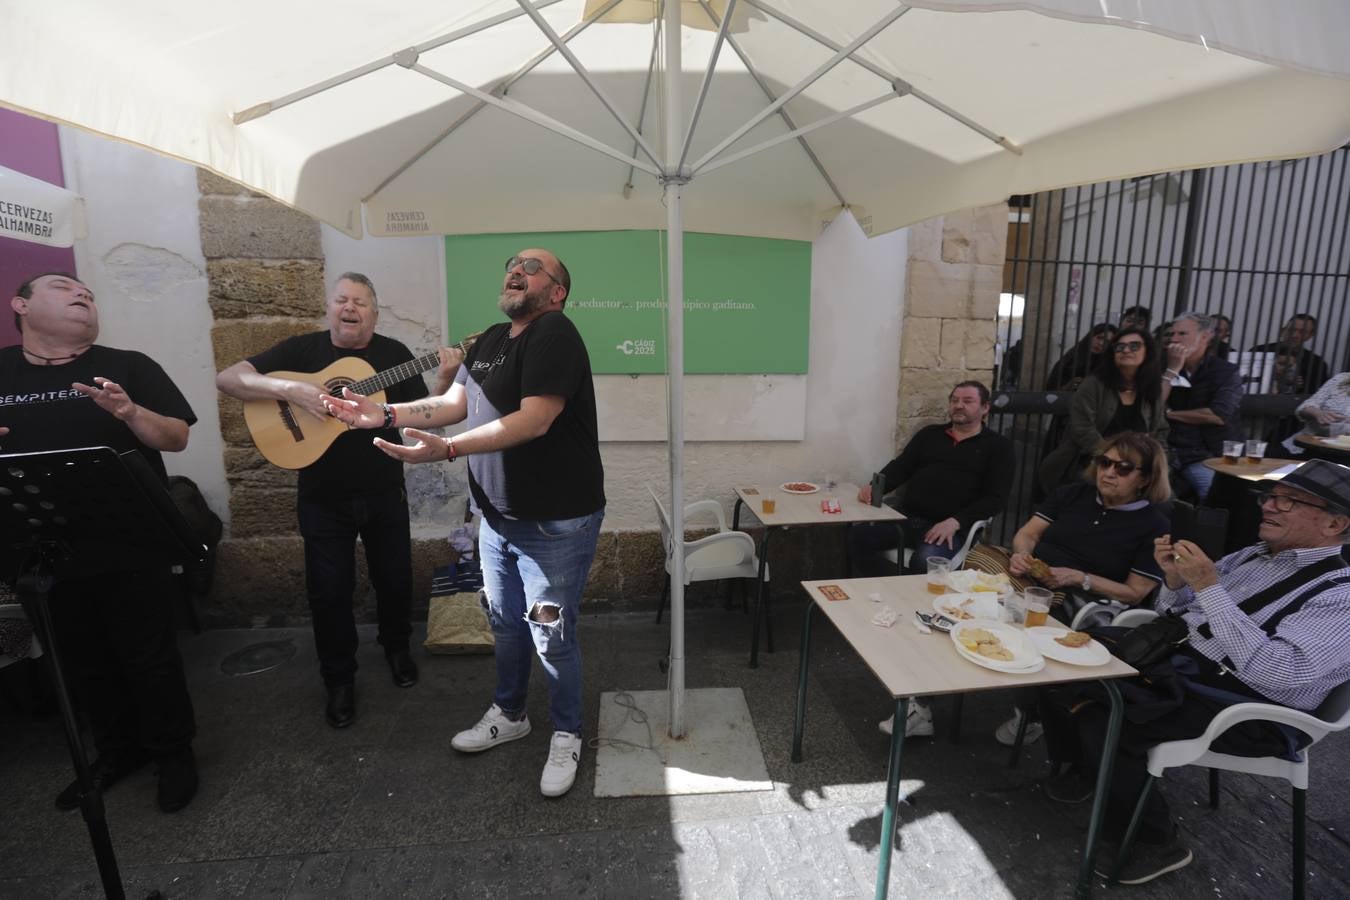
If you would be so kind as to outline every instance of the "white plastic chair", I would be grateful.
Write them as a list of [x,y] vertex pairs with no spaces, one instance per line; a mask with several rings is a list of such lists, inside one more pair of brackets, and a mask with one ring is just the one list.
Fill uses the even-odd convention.
[[[991,525],[992,517],[973,523],[962,545],[951,558],[951,569],[958,569],[962,566],[969,551],[975,544],[980,533]],[[893,548],[884,551],[883,555],[892,563],[896,563],[898,558],[898,550]],[[905,551],[905,565],[907,566],[914,550],[907,547]]]
[[[1202,735],[1192,739],[1161,743],[1149,750],[1147,767],[1149,773],[1117,858],[1124,861],[1135,836],[1149,792],[1166,769],[1189,765],[1199,765],[1210,769],[1210,807],[1218,807],[1218,772],[1224,770],[1286,779],[1292,786],[1293,824],[1292,857],[1294,898],[1304,898],[1306,874],[1306,801],[1310,748],[1328,735],[1350,728],[1350,681],[1332,691],[1313,714],[1274,704],[1255,702],[1235,704],[1219,711]],[[1275,757],[1240,757],[1209,750],[1210,745],[1226,731],[1242,722],[1254,720],[1265,721],[1291,726],[1306,734],[1311,741],[1298,752],[1296,761]],[[1126,624],[1121,620],[1128,615],[1134,625],[1157,614],[1150,610],[1131,610],[1118,616],[1113,624]],[[1112,882],[1119,873],[1112,872]]]
[[[700,500],[685,506],[685,523],[687,527],[691,519],[704,514],[712,514],[717,524],[718,532],[694,541],[680,542],[685,558],[684,581],[686,586],[694,582],[721,580],[730,578],[757,579],[759,575],[759,563],[753,538],[745,532],[729,530],[721,504],[714,500]],[[662,540],[666,552],[665,565],[667,577],[658,609],[656,622],[660,623],[669,593],[673,556],[676,544],[672,537],[669,517],[660,499],[649,488],[658,516]],[[766,587],[770,579],[767,563],[763,572]]]

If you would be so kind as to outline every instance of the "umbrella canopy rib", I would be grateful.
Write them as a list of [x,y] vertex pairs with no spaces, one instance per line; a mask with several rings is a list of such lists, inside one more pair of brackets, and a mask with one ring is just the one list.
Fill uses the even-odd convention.
[[835,52],[831,57],[815,69],[767,107],[756,114],[707,152],[692,168],[698,170],[795,97],[830,71],[860,47],[864,45],[891,24],[909,11],[908,7],[900,7],[890,12],[862,33],[849,44]]
[[[638,126],[640,131],[645,119],[657,62],[660,43],[659,33],[655,33],[644,83],[638,117]],[[634,186],[633,183],[634,167],[629,166],[622,190],[624,197],[629,197]],[[637,153],[637,147],[635,142],[632,153],[635,157]]]
[[[233,115],[233,124],[238,125],[263,116],[293,103],[310,97],[400,62],[411,54],[414,59],[421,54],[485,30],[499,24],[525,15],[524,9],[501,13],[460,29],[436,37],[272,100],[257,104]],[[535,9],[541,9],[563,1],[559,0],[539,0]]]
[[544,35],[545,34],[582,80],[591,92],[605,107],[613,117],[637,143],[642,150],[655,165],[660,166],[661,161],[636,129],[627,120],[577,57],[566,45],[538,11],[530,4],[529,0],[516,0]]
[[586,147],[655,176],[660,176],[662,172],[657,167],[627,154],[521,103],[500,98],[418,63],[414,63],[409,68],[492,106],[547,129]]
[[[368,203],[393,181],[423,158],[489,104],[480,100],[458,117],[444,130],[415,154],[397,167],[371,191],[361,198],[363,203]],[[528,60],[513,73],[493,86],[489,93],[497,97],[503,97],[516,83],[557,51],[556,46],[550,44]],[[597,20],[619,4],[623,0],[609,0],[606,4],[597,10],[594,15],[583,20],[560,37],[565,45]],[[636,145],[632,154],[636,156]]]
[[711,85],[722,47],[725,41],[730,23],[733,18],[736,0],[729,0],[722,21],[719,25],[717,34],[694,106],[681,151],[679,159],[673,171],[678,174],[683,168],[692,144],[704,102]]
[[[798,137],[798,143],[809,160],[838,202],[841,207],[849,206],[842,193],[818,156],[804,137]],[[771,104],[776,100],[776,95],[772,92],[733,35],[728,35],[727,42],[745,67],[747,72]],[[788,111],[780,106],[776,112],[791,132],[797,130],[797,126]],[[707,0],[697,0],[711,21],[717,22],[717,16]]]
[[[911,95],[1005,149],[1018,155],[1022,155],[1022,150],[1018,145],[910,84],[908,88]],[[745,0],[748,4],[774,18],[812,40],[833,51],[839,51],[842,46],[809,26],[775,8],[762,0]],[[850,54],[849,60],[893,85],[904,80],[863,57]]]

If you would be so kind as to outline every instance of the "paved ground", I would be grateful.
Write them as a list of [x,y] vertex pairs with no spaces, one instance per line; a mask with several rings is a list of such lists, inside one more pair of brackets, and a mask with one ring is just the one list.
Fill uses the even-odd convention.
[[[421,657],[422,682],[408,691],[395,688],[369,633],[361,648],[357,723],[341,733],[325,726],[311,643],[307,630],[224,630],[183,637],[198,720],[202,791],[186,810],[168,817],[154,809],[154,777],[147,769],[107,795],[110,826],[130,898],[160,890],[167,898],[393,897],[842,898],[871,896],[876,869],[887,742],[874,727],[889,703],[875,681],[827,625],[819,628],[809,699],[804,763],[789,762],[799,609],[778,610],[779,651],[747,669],[748,621],[738,612],[698,610],[689,617],[690,687],[743,687],[775,787],[771,792],[676,798],[597,799],[593,795],[593,754],[586,757],[574,791],[558,801],[541,798],[536,787],[549,736],[543,683],[531,699],[531,737],[480,756],[461,756],[448,749],[451,735],[475,720],[490,700],[493,675],[490,658]],[[1044,758],[1037,744],[1015,772],[989,734],[1008,712],[1007,697],[988,693],[966,701],[962,742],[948,740],[949,709],[938,702],[939,737],[907,745],[905,786],[914,802],[905,809],[892,870],[891,897],[1069,897],[1088,808],[1056,806],[1038,789]],[[11,709],[0,709],[0,898],[75,898],[101,894],[80,814],[56,812],[51,798],[72,776],[57,718],[30,721]],[[1197,861],[1154,886],[1110,889],[1114,896],[1268,898],[1288,894],[1290,806],[1284,785],[1226,775],[1221,810],[1206,808],[1203,773],[1188,770],[1169,778],[1167,790]],[[645,614],[598,613],[584,622],[590,729],[602,690],[659,690],[667,634]],[[1309,807],[1310,897],[1350,897],[1349,739],[1332,740],[1316,755]],[[229,652],[262,640],[294,640],[297,654],[278,669],[246,677],[225,676],[219,663]]]

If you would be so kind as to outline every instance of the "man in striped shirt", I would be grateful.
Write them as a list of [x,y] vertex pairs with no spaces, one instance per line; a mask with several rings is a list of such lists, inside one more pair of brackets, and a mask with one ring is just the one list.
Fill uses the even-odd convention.
[[[1097,871],[1108,876],[1115,864],[1118,844],[1147,776],[1147,750],[1162,742],[1197,737],[1224,706],[1254,699],[1312,712],[1338,686],[1350,680],[1350,565],[1342,555],[1342,543],[1350,537],[1350,468],[1322,460],[1311,460],[1281,479],[1263,482],[1259,542],[1214,562],[1193,542],[1164,536],[1156,541],[1155,556],[1166,582],[1156,604],[1159,611],[1180,616],[1189,628],[1185,659],[1173,659],[1187,676],[1187,690],[1179,707],[1143,722],[1127,708],[1108,799]],[[1093,784],[1085,778],[1102,754],[1107,717],[1101,703],[1075,707],[1069,717],[1048,708],[1046,726],[1053,758],[1062,761],[1077,759],[1076,767],[1046,784],[1047,796],[1063,802],[1078,802],[1091,796]],[[1121,870],[1122,883],[1142,883],[1189,864],[1193,854],[1176,840],[1177,830],[1160,791],[1151,791],[1136,842]],[[1245,722],[1229,730],[1213,744],[1215,750],[1241,756],[1287,755],[1296,736],[1266,722]]]

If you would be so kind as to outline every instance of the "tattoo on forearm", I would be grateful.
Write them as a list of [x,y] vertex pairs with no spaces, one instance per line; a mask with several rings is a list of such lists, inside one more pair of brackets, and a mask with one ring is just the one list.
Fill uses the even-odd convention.
[[430,420],[437,405],[430,403],[414,403],[408,407],[410,413],[414,415],[421,415],[424,419]]

